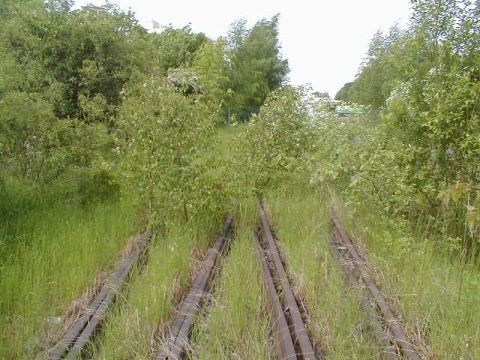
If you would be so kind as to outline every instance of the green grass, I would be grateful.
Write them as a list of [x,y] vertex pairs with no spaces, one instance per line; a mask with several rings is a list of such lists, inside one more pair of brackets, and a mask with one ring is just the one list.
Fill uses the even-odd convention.
[[433,357],[445,359],[480,359],[480,273],[475,265],[463,265],[447,256],[436,248],[433,242],[427,239],[414,239],[410,233],[390,220],[385,220],[365,208],[359,207],[353,217],[351,212],[341,211],[342,215],[351,231],[367,247],[371,260],[377,265],[381,272],[382,287],[397,299],[410,331],[424,334]]
[[[117,303],[114,312],[110,318],[99,341],[99,347],[95,359],[148,359],[152,354],[152,346],[158,338],[154,340],[153,334],[166,331],[175,314],[176,294],[187,289],[195,267],[192,263],[192,254],[200,248],[203,253],[215,238],[206,234],[199,236],[201,224],[188,226],[184,224],[170,227],[166,234],[157,240],[150,252],[146,266],[130,285],[126,296]],[[238,235],[229,254],[221,263],[222,271],[216,279],[215,291],[212,297],[212,306],[205,309],[196,321],[192,341],[195,358],[206,359],[224,359],[236,355],[240,358],[270,359],[271,350],[269,342],[269,322],[265,312],[258,259],[253,245],[252,232],[255,213],[252,206],[249,211],[243,209]],[[248,213],[249,221],[245,220]]]
[[57,203],[49,208],[32,209],[25,218],[25,222],[19,223],[14,228],[11,224],[0,232],[10,242],[15,241],[15,245],[9,245],[9,251],[1,257],[0,285],[0,359],[33,359],[38,352],[44,350],[47,344],[47,338],[58,331],[59,325],[52,325],[51,320],[63,316],[71,303],[75,299],[92,283],[98,273],[114,263],[117,255],[134,229],[134,218],[137,207],[127,200],[116,203],[105,203],[86,209],[74,204]]
[[99,340],[100,344],[95,359],[148,359],[151,354],[153,341],[153,335],[160,327],[164,332],[175,314],[175,305],[178,300],[175,295],[188,288],[190,277],[190,272],[195,268],[191,266],[193,251],[204,251],[214,239],[194,224],[171,224],[164,235],[158,237],[150,250],[145,268],[133,279],[125,296],[117,302],[113,313],[108,320],[103,336]]
[[212,300],[212,307],[205,312],[198,320],[192,337],[193,359],[271,359],[272,349],[269,339],[270,324],[266,311],[262,285],[261,268],[257,252],[254,245],[253,234],[253,229],[255,221],[255,209],[253,199],[248,206],[240,206],[240,216],[237,231],[237,237],[228,256],[223,262],[222,267],[223,271],[216,281],[217,285]]
[[[49,320],[63,315],[71,302],[88,287],[99,272],[112,264],[129,235],[134,231],[133,220],[137,208],[132,202],[124,201],[118,204],[102,204],[87,210],[64,204],[45,210],[32,210],[19,222],[0,227],[0,359],[31,359],[45,347],[47,334],[57,332],[58,325],[49,325]],[[417,239],[394,219],[378,217],[364,205],[358,203],[355,209],[345,209],[337,199],[336,206],[347,227],[367,250],[370,260],[378,267],[379,284],[386,296],[395,299],[410,333],[422,333],[427,342],[424,352],[433,358],[470,360],[480,358],[480,274],[477,267],[458,263],[436,248],[433,242],[425,239]],[[315,340],[331,359],[381,359],[379,342],[368,332],[367,316],[361,308],[358,296],[343,280],[340,269],[330,253],[328,207],[331,201],[321,189],[313,189],[300,182],[268,192],[266,199],[294,285],[306,305],[310,316],[309,329]],[[249,180],[242,170],[235,145],[242,127],[219,130],[219,142],[208,155],[219,161],[224,161],[225,182],[230,188],[239,221],[236,240],[228,256],[223,260],[210,306],[197,319],[192,337],[193,359],[271,359],[275,354],[270,337],[270,323],[265,307],[260,264],[252,237],[252,230],[258,216],[253,199],[244,199]],[[164,234],[156,238],[149,252],[146,265],[141,271],[136,270],[109,317],[103,333],[96,341],[95,359],[150,359],[155,335],[166,329],[175,314],[174,308],[181,292],[185,291],[201,256],[215,238],[209,231],[217,225],[205,218],[194,223],[168,225]]]
[[[159,332],[166,331],[175,314],[175,307],[179,299],[175,294],[188,289],[190,279],[195,268],[192,264],[192,255],[196,253],[195,262],[202,259],[198,258],[199,253],[204,253],[208,246],[212,245],[215,238],[221,230],[217,223],[210,221],[206,217],[187,224],[173,222],[168,225],[164,235],[158,237],[150,250],[146,266],[139,275],[134,277],[124,298],[118,301],[99,341],[99,346],[94,358],[101,359],[148,359],[152,354],[152,347],[158,339],[153,339]],[[210,151],[205,155],[208,161],[232,160],[233,154],[230,143],[239,134],[235,131],[230,129],[222,129],[219,133],[218,142],[213,145]],[[230,167],[223,162],[213,167],[221,166],[220,172],[229,173],[222,167]],[[224,181],[231,181],[228,175]]]
[[329,359],[380,359],[380,348],[376,340],[367,331],[368,326],[366,315],[361,308],[359,299],[352,289],[346,285],[342,277],[340,268],[332,256],[329,243],[329,232],[327,203],[322,193],[317,191],[297,187],[294,189],[271,192],[267,197],[267,205],[273,216],[273,225],[279,240],[280,246],[286,256],[287,267],[295,286],[296,290],[304,300],[310,316],[309,329],[316,343],[326,352]]

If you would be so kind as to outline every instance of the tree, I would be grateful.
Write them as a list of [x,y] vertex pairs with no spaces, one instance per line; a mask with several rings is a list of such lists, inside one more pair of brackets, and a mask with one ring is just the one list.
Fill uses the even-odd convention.
[[354,89],[354,82],[346,82],[342,87],[337,93],[335,96],[335,100],[345,101],[347,102],[354,97],[353,93]]
[[270,93],[265,103],[262,107],[258,115],[253,115],[245,134],[248,145],[245,168],[250,169],[249,173],[253,179],[254,191],[261,195],[270,188],[305,169],[305,156],[313,147],[315,134],[309,114],[308,104],[305,100],[306,90],[302,88],[282,87]]
[[[30,4],[13,8],[11,19],[5,23],[2,39],[3,47],[19,68],[22,81],[16,81],[16,90],[43,93],[53,104],[55,114],[59,117],[79,118],[88,121],[93,106],[95,108],[94,120],[108,122],[108,116],[112,115],[121,98],[120,93],[124,85],[139,72],[144,72],[149,66],[149,56],[144,56],[150,49],[146,40],[146,32],[140,28],[131,14],[122,12],[112,6],[108,13],[94,14],[83,10],[71,11],[69,1],[52,1],[39,8],[30,8]],[[93,105],[88,105],[88,101],[93,101]]]
[[71,11],[72,1],[61,0],[49,1],[26,0],[17,2],[7,1],[0,4],[0,46],[3,50],[0,54],[0,108],[0,140],[2,177],[21,178],[27,182],[44,186],[65,175],[75,179],[94,178],[93,172],[111,168],[112,122],[122,98],[121,93],[126,86],[141,73],[152,71],[152,47],[147,32],[138,25],[132,14],[123,12],[114,6],[108,6],[108,13],[96,14],[81,10]]
[[195,54],[202,46],[207,41],[207,37],[203,33],[193,34],[191,27],[187,26],[178,29],[168,26],[161,33],[153,35],[153,40],[156,49],[158,61],[158,65],[161,72],[166,73],[170,68],[186,67],[190,66],[195,56]]
[[[413,0],[413,14],[409,29],[402,31],[394,30],[385,36],[378,32],[372,41],[369,52],[353,84],[344,87],[337,96],[384,109],[380,129],[372,139],[373,146],[391,141],[394,147],[380,147],[363,155],[361,169],[350,171],[368,181],[375,179],[375,193],[389,194],[388,186],[398,183],[398,189],[409,189],[404,192],[394,192],[384,198],[389,198],[399,206],[393,211],[400,213],[408,213],[415,222],[419,217],[445,215],[446,222],[438,222],[439,232],[446,236],[462,238],[463,251],[474,251],[480,230],[479,196],[475,190],[480,180],[480,144],[477,137],[480,132],[480,56],[480,28],[478,20],[480,9],[478,1],[464,0]],[[442,209],[442,198],[450,193],[446,188],[457,192],[465,188],[463,203],[458,203],[445,213]],[[392,171],[387,170],[378,165],[382,158]]]
[[205,99],[212,103],[213,106],[224,108],[231,96],[232,92],[230,88],[228,74],[227,45],[221,38],[216,42],[210,41],[205,43],[202,47],[196,54],[192,67],[194,73],[198,75],[199,81],[204,93]]
[[160,226],[174,218],[182,218],[186,221],[195,218],[201,214],[207,217],[212,204],[211,198],[219,194],[208,187],[212,184],[203,181],[208,167],[202,161],[202,154],[212,145],[213,125],[211,109],[198,99],[198,95],[185,96],[181,91],[177,91],[162,79],[151,77],[141,82],[137,88],[127,95],[121,109],[117,125],[120,130],[122,150],[125,156],[129,176],[135,180],[134,185],[140,191],[149,211],[148,219],[151,226]]
[[378,109],[383,107],[391,92],[401,77],[402,68],[398,60],[404,55],[404,45],[407,40],[407,35],[396,24],[390,28],[388,33],[384,35],[381,31],[377,31],[374,35],[370,43],[369,49],[361,65],[358,73],[354,81],[346,84],[336,95],[336,99],[371,106]]
[[278,35],[278,26],[279,16],[277,15],[270,20],[263,19],[258,22],[247,33],[244,20],[234,23],[230,33],[230,46],[232,50],[231,61],[231,68],[229,75],[233,95],[228,105],[233,108],[242,118],[246,118],[253,112],[257,112],[270,92],[280,87],[285,81],[288,70],[288,62],[281,57]]

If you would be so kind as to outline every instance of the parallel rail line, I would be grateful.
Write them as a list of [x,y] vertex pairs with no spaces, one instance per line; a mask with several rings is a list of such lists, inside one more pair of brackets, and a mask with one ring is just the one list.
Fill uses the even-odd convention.
[[48,360],[76,359],[82,352],[94,334],[97,329],[105,318],[108,311],[114,302],[118,294],[123,287],[128,275],[131,271],[136,263],[146,252],[150,243],[152,236],[151,232],[145,232],[137,238],[131,250],[122,260],[113,273],[109,276],[99,292],[95,297],[88,305],[85,310],[79,317],[70,327],[64,336],[50,351],[48,355]]
[[259,201],[258,208],[260,215],[260,226],[254,233],[256,240],[262,263],[264,280],[267,296],[267,308],[270,314],[274,339],[278,358],[282,360],[291,359],[313,360],[322,355],[316,354],[314,348],[310,339],[296,299],[287,276],[277,244],[271,229],[271,225],[267,217],[265,209],[263,204]]
[[233,215],[229,215],[225,223],[224,231],[222,235],[218,237],[212,248],[209,249],[206,258],[203,262],[199,272],[192,283],[190,290],[180,306],[176,317],[172,325],[169,330],[164,343],[161,347],[156,358],[159,360],[178,360],[184,358],[187,354],[190,335],[192,330],[194,321],[210,291],[213,277],[220,258],[228,251],[234,236]]
[[[272,323],[272,333],[278,358],[282,360],[308,360],[323,359],[326,355],[314,347],[307,330],[298,301],[291,286],[272,226],[263,203],[259,200],[257,205],[260,216],[259,226],[253,231],[261,261],[267,302],[267,307]],[[422,356],[409,336],[398,315],[386,299],[375,281],[365,255],[356,245],[343,226],[333,208],[330,217],[332,228],[331,245],[334,256],[339,263],[347,282],[360,289],[362,307],[367,313],[371,327],[380,341],[384,356],[390,360],[402,358],[409,360],[421,360]],[[146,252],[152,239],[152,233],[146,232],[137,238],[131,249],[107,279],[103,286],[76,321],[72,324],[63,337],[48,353],[48,360],[75,359],[85,353],[85,349],[102,323],[127,279],[134,266]],[[155,355],[157,360],[178,360],[186,358],[190,348],[189,343],[194,321],[208,297],[221,257],[228,252],[234,237],[234,217],[231,213],[226,220],[223,232],[208,251],[198,273],[192,283],[188,293],[182,302],[175,318],[158,348]]]
[[331,212],[332,233],[331,244],[335,258],[339,261],[345,277],[349,283],[362,289],[362,306],[367,312],[371,325],[380,341],[384,355],[390,360],[402,358],[410,360],[419,360],[422,358],[409,338],[403,325],[377,285],[367,265],[367,261],[364,254],[361,254],[352,240],[345,230],[333,208]]

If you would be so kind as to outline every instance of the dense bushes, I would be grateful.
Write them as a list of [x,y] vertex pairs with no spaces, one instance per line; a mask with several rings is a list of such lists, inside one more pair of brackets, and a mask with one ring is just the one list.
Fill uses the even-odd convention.
[[479,223],[477,191],[480,173],[480,99],[480,26],[478,22],[479,6],[477,1],[443,1],[423,0],[414,2],[412,20],[408,30],[400,30],[396,26],[385,36],[379,33],[374,38],[368,55],[355,81],[349,84],[338,94],[339,98],[361,102],[381,109],[383,114],[381,123],[372,127],[364,123],[363,137],[367,139],[369,150],[363,150],[364,146],[350,146],[360,153],[358,157],[362,165],[349,167],[355,182],[360,178],[378,189],[373,194],[384,193],[382,197],[373,196],[384,208],[389,202],[396,205],[387,207],[390,212],[407,215],[413,224],[428,224],[428,231],[439,236],[444,241],[451,241],[462,246],[455,248],[465,254],[478,252],[479,247],[478,240]]
[[[3,189],[5,198],[16,197],[16,188],[21,187],[27,193],[31,188],[43,200],[67,199],[83,202],[95,202],[98,194],[99,199],[104,197],[94,173],[104,161],[112,163],[111,147],[113,143],[111,122],[121,101],[121,89],[152,65],[146,61],[151,53],[147,33],[138,26],[132,15],[110,6],[108,12],[101,14],[94,14],[85,10],[71,10],[71,2],[61,1],[2,2],[0,25],[0,69],[2,73],[0,84],[0,177],[10,184],[16,181],[18,186],[8,186]],[[11,202],[11,207],[19,206],[15,211],[27,211],[28,207],[20,200]],[[46,195],[54,191],[59,193],[55,196]]]
[[209,164],[205,163],[205,154],[214,146],[213,131],[216,117],[208,103],[203,102],[202,95],[185,96],[181,90],[170,85],[160,78],[153,77],[145,80],[139,89],[133,90],[131,94],[127,94],[118,119],[119,134],[121,135],[119,145],[129,177],[134,180],[135,188],[138,189],[149,209],[149,218],[152,226],[161,225],[173,218],[180,217],[187,221],[202,215],[207,217],[212,207],[211,197],[217,197],[222,195],[209,189],[210,183],[205,176]]
[[261,195],[268,189],[283,183],[307,169],[307,163],[305,158],[315,147],[316,128],[310,118],[306,89],[289,87],[284,87],[271,93],[260,111],[259,115],[254,115],[248,125],[245,134],[245,140],[247,144],[247,151],[243,155],[245,164],[242,171],[248,171],[254,191]]
[[[99,13],[85,8],[73,10],[71,1],[58,0],[48,1],[27,0],[20,2],[7,1],[0,4],[0,153],[0,182],[13,182],[42,194],[54,189],[60,194],[55,198],[79,202],[84,205],[118,197],[120,190],[140,192],[149,205],[151,224],[158,224],[160,216],[179,216],[190,219],[210,211],[218,215],[222,210],[216,197],[227,197],[224,184],[210,155],[213,126],[223,124],[227,107],[238,106],[238,112],[262,104],[269,92],[282,84],[288,69],[286,61],[281,59],[278,40],[278,16],[270,20],[262,20],[248,30],[242,20],[231,27],[240,36],[211,40],[201,33],[194,33],[189,26],[176,29],[170,26],[157,33],[149,33],[139,25],[131,12],[125,12],[108,3]],[[18,194],[14,187],[4,186],[2,197],[6,199]],[[12,201],[22,208],[23,201]],[[262,86],[250,86],[253,80]],[[132,177],[142,181],[129,181]]]

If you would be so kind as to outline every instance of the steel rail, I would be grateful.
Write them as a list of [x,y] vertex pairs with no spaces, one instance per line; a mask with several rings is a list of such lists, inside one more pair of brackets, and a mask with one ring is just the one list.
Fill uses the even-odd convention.
[[[333,235],[338,243],[340,243],[345,247],[346,251],[343,257],[349,258],[354,270],[356,280],[357,284],[362,282],[370,294],[369,298],[374,301],[381,315],[379,319],[383,322],[390,332],[390,339],[403,356],[410,360],[421,360],[421,357],[409,339],[397,316],[393,312],[381,291],[372,277],[364,259],[359,254],[356,247],[348,234],[347,234],[333,208],[330,215],[333,227]],[[392,351],[392,347],[386,346],[388,350],[387,354]],[[382,344],[386,341],[382,339]]]
[[80,355],[85,346],[92,337],[99,325],[105,318],[107,312],[114,302],[117,295],[123,286],[128,275],[137,261],[146,252],[153,234],[149,232],[145,232],[137,238],[132,251],[127,255],[124,258],[113,273],[108,278],[97,295],[87,306],[85,310],[75,322],[70,327],[64,336],[53,348],[48,355],[48,360],[75,359]]
[[[363,309],[367,314],[369,323],[375,335],[380,341],[382,349],[382,353],[386,356],[388,360],[398,360],[398,357],[396,348],[390,341],[390,334],[385,330],[382,322],[378,315],[371,306],[368,296],[361,290],[360,295],[361,305]],[[343,275],[346,281],[354,288],[359,286],[358,279],[353,275],[355,270],[351,268],[352,264],[351,260],[346,261],[345,256],[340,249],[343,249],[343,243],[337,239],[337,237],[334,232],[331,240],[331,244],[334,257],[341,266]]]
[[183,358],[187,353],[187,348],[194,320],[201,308],[211,287],[211,281],[214,275],[220,257],[227,252],[233,239],[234,231],[233,223],[234,219],[233,215],[229,215],[226,221],[223,233],[208,251],[206,259],[202,263],[200,270],[192,283],[190,290],[180,306],[175,319],[166,336],[166,344],[158,352],[157,360],[178,360]]
[[256,241],[262,264],[263,272],[263,278],[265,285],[267,304],[267,309],[272,321],[272,331],[276,349],[279,359],[297,359],[296,351],[290,332],[289,326],[278,294],[273,280],[273,276],[267,262],[266,256],[260,242],[258,234],[255,230],[254,233],[254,237]]
[[[299,359],[312,360],[317,357],[307,332],[306,326],[304,322],[294,294],[289,281],[274,237],[271,229],[271,225],[265,211],[265,207],[263,203],[258,201],[258,208],[260,215],[260,231],[257,237],[260,248],[263,250],[262,255],[264,267],[264,274],[269,280],[266,281],[267,293],[269,300],[272,320],[274,324],[281,318],[278,313],[277,304],[277,300],[273,293],[272,287],[270,281],[274,284],[274,289],[278,297],[285,318],[288,325],[291,340],[286,339],[284,335],[285,329],[277,328],[281,326],[280,322],[274,328],[277,342],[276,346],[278,355],[281,359],[292,359],[288,344],[278,344],[278,341],[284,341],[293,343],[295,353],[293,358]],[[265,264],[269,270],[265,272]]]

